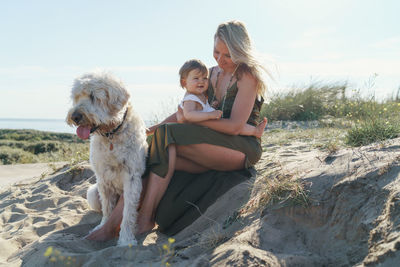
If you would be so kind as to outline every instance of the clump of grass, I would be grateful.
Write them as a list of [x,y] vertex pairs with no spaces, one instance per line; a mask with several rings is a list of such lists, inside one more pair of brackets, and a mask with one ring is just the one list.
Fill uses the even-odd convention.
[[228,239],[227,235],[217,228],[213,227],[207,232],[207,233],[202,235],[201,239],[198,242],[198,244],[202,249],[207,250],[214,249],[217,247],[221,244],[227,241]]
[[310,202],[305,182],[300,179],[296,179],[293,174],[286,174],[282,173],[282,168],[277,170],[273,170],[268,173],[263,175],[263,177],[258,180],[256,185],[259,189],[257,194],[252,198],[248,202],[239,212],[241,214],[262,210],[268,206],[271,206],[278,203],[282,205],[289,206],[295,205],[308,206]]
[[265,179],[265,192],[261,193],[260,200],[260,205],[263,206],[272,205],[277,203],[281,203],[285,202],[291,205],[296,205],[309,206],[309,200],[308,195],[305,189],[305,183],[298,179],[294,179],[292,175],[280,175],[272,179]]
[[332,111],[341,99],[345,98],[346,84],[333,84],[323,85],[318,83],[314,83],[304,89],[294,89],[286,93],[274,95],[268,104],[264,104],[261,113],[261,117],[267,117],[270,121],[279,120],[295,120],[299,121],[310,120],[317,120],[328,114],[332,113]]
[[395,138],[399,136],[400,130],[399,125],[395,125],[391,122],[387,121],[379,121],[373,120],[371,121],[364,121],[358,125],[349,130],[346,136],[346,144],[353,146],[358,146],[367,145],[378,141],[382,141]]

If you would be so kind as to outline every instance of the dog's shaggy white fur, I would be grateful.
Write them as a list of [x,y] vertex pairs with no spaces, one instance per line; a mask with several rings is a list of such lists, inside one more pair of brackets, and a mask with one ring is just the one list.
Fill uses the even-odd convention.
[[[92,134],[90,141],[90,161],[97,179],[97,185],[88,189],[88,202],[95,211],[101,208],[103,215],[101,222],[94,230],[99,228],[106,222],[115,206],[119,197],[123,194],[124,200],[123,218],[119,235],[118,245],[136,244],[135,234],[137,212],[142,186],[141,177],[145,169],[145,163],[148,146],[146,140],[145,126],[143,121],[133,110],[129,102],[129,94],[122,83],[111,75],[105,72],[93,72],[81,76],[75,79],[71,96],[74,106],[68,111],[67,124],[79,126],[77,132],[79,137],[86,139]],[[100,198],[100,204],[97,194]]]

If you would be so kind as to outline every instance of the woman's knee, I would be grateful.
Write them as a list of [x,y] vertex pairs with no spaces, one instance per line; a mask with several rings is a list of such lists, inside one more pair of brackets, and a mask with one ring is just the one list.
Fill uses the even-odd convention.
[[190,160],[203,166],[207,168],[221,171],[225,171],[238,170],[244,168],[246,155],[242,152],[225,147],[207,144],[193,144],[195,145],[177,146],[177,155]]

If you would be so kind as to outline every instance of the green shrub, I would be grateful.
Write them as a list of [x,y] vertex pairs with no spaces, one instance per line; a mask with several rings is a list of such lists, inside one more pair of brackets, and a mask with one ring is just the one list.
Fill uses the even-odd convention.
[[370,144],[374,142],[381,141],[398,137],[400,132],[399,124],[394,124],[390,121],[372,120],[366,120],[349,130],[346,136],[346,144],[353,146],[360,146]]
[[29,163],[38,162],[73,161],[81,162],[80,161],[88,160],[89,156],[89,142],[80,140],[76,136],[69,134],[44,132],[33,130],[18,130],[0,129],[0,149],[2,152],[0,162],[4,164]]
[[24,150],[28,151],[36,155],[37,154],[49,152],[54,152],[58,151],[60,147],[60,143],[58,142],[40,141],[42,142],[39,142],[31,144],[25,149]]
[[44,140],[71,142],[83,143],[86,142],[80,139],[75,135],[67,133],[59,133],[42,131],[34,130],[24,130],[4,129],[0,129],[0,140],[6,140],[29,141],[46,141]]
[[281,120],[298,120],[302,121],[309,120],[319,120],[322,116],[332,113],[330,112],[336,108],[334,107],[344,99],[346,89],[346,85],[325,85],[313,84],[304,89],[294,89],[290,92],[273,96],[270,102],[263,105],[261,112],[261,117],[267,117],[270,121]]
[[0,162],[5,165],[7,164],[26,163],[33,163],[37,162],[37,158],[32,154],[21,149],[16,148],[4,147],[0,147]]
[[54,152],[59,151],[61,146],[62,146],[62,142],[56,141],[32,141],[34,142],[26,141],[20,141],[0,140],[0,146],[5,146],[15,148],[19,148],[36,155],[41,153]]

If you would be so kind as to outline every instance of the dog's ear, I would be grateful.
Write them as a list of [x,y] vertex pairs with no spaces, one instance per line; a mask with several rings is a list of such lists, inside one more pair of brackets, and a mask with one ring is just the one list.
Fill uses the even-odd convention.
[[[109,94],[109,109],[111,113],[115,113],[119,111],[126,105],[128,101],[130,96],[128,92],[125,88],[121,87],[117,92],[113,91],[114,92]],[[110,92],[110,91],[111,90],[107,91]]]
[[130,96],[124,85],[119,81],[114,79],[112,84],[108,84],[108,88],[105,90],[107,102],[103,104],[107,105],[110,114],[114,114],[120,111],[127,103],[130,97]]

